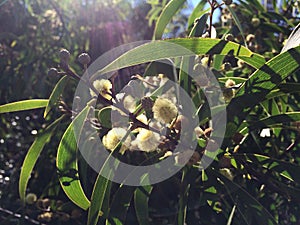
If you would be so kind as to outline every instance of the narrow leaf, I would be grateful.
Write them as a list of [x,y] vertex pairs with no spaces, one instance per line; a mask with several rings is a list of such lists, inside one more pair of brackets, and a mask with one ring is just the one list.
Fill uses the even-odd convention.
[[108,186],[112,182],[106,178],[102,176],[101,177],[101,172],[100,172],[94,185],[94,186],[91,199],[91,204],[88,213],[88,220],[87,225],[96,225],[101,214],[101,210],[103,202],[104,202],[105,196],[108,192],[107,191]]
[[262,119],[253,123],[250,123],[250,125],[249,129],[252,130],[259,129],[267,127],[278,124],[294,122],[300,121],[300,112],[289,112],[291,113],[286,113],[272,116]]
[[185,2],[185,0],[171,0],[164,8],[160,15],[158,19],[154,30],[154,34],[153,39],[161,39],[164,31],[167,25],[178,10],[182,7]]
[[49,98],[49,100],[44,112],[44,119],[50,111],[57,103],[57,100],[58,102],[60,96],[63,91],[68,80],[68,78],[67,76],[63,76],[58,82],[54,88]]
[[149,212],[148,203],[150,194],[153,188],[152,186],[142,186],[137,189],[136,190],[134,194],[134,201],[136,214],[139,224],[140,225],[148,225],[149,223]]
[[199,19],[194,22],[194,25],[189,35],[189,37],[201,37],[205,28],[207,21],[209,13],[204,13]]
[[266,62],[265,58],[262,56],[258,54],[255,53],[250,56],[252,57],[242,56],[237,56],[237,57],[256,69],[258,69],[263,66]]
[[[253,162],[253,164],[258,163],[264,167],[271,169],[280,173],[284,172],[285,171],[289,173],[288,179],[292,180],[297,183],[300,184],[300,174],[297,172],[300,170],[300,166],[294,163],[277,159],[269,157],[264,155],[254,154],[246,153],[248,154],[235,154],[234,158],[235,157],[248,157],[246,158],[252,162]],[[284,175],[287,176],[287,174]]]
[[[169,58],[174,58],[183,56],[187,56],[203,54],[210,54],[212,55],[217,54],[224,55],[231,54],[235,56],[241,56],[250,57],[254,54],[248,49],[238,44],[219,39],[201,38],[178,38],[176,39],[171,39],[160,41],[155,41],[144,44],[132,49],[133,50],[128,51],[114,60],[114,61],[109,64],[102,69],[98,71],[92,76],[91,80],[95,80],[102,74],[113,71],[130,66],[153,61]],[[255,55],[257,59],[260,56]]]
[[184,168],[182,173],[182,177],[181,181],[182,185],[182,189],[180,195],[179,201],[178,218],[178,225],[184,225],[186,222],[186,218],[187,208],[188,198],[189,188],[190,186],[188,182],[187,181],[188,173],[191,172],[186,169],[188,168]]
[[62,116],[46,128],[42,133],[38,135],[28,151],[23,162],[23,164],[21,170],[19,184],[19,191],[20,197],[22,201],[25,201],[26,190],[28,182],[30,178],[31,173],[42,151],[44,147],[49,141],[53,132],[62,119],[64,117]]
[[196,18],[198,18],[202,16],[206,11],[207,10],[203,10],[207,2],[206,0],[201,0],[198,4],[193,10],[189,17],[188,22],[188,29],[192,28],[194,22]]
[[227,7],[231,14],[233,18],[233,19],[235,22],[237,26],[240,31],[241,34],[244,41],[244,44],[247,48],[247,42],[246,44],[245,36],[243,31],[242,26],[238,18],[238,17],[235,12],[230,6],[231,5],[227,5]]
[[246,205],[249,207],[255,207],[255,209],[259,209],[259,212],[256,210],[262,218],[264,218],[263,224],[273,225],[278,224],[275,219],[269,211],[254,197],[242,187],[236,183],[235,183],[220,173],[212,169],[211,171],[213,176],[217,176],[217,180],[221,181],[221,183],[225,185],[226,189],[230,192],[234,191],[236,196],[239,196],[240,200]]
[[40,108],[46,107],[48,103],[48,100],[46,99],[32,99],[30,100],[24,100],[16,102],[10,103],[3,105],[0,106],[0,113],[14,112],[19,111],[35,109]]
[[65,132],[61,140],[59,145],[57,154],[56,163],[60,178],[59,178],[62,188],[71,201],[80,207],[86,209],[89,207],[90,203],[84,192],[82,187],[78,176],[77,149],[77,140],[74,133],[75,125],[76,123],[76,128],[83,126],[90,109],[90,106],[86,106],[77,116],[71,123]]
[[121,224],[125,224],[126,217],[128,209],[130,205],[131,200],[133,197],[136,187],[123,185],[120,185],[119,189],[117,191],[114,195],[111,206],[110,207],[109,214],[109,218],[106,223],[107,225],[111,225],[115,224],[110,222],[112,219],[113,221],[118,220]]
[[[289,50],[275,57],[262,66],[260,69],[253,73],[250,77],[240,88],[237,93],[235,98],[232,99],[228,107],[229,122],[236,120],[236,128],[240,125],[246,116],[250,112],[249,110],[257,104],[269,94],[271,90],[275,89],[280,83],[292,73],[300,68],[300,46]],[[227,133],[226,136],[232,136],[236,130],[234,129],[227,129]],[[238,120],[234,119],[238,116]]]

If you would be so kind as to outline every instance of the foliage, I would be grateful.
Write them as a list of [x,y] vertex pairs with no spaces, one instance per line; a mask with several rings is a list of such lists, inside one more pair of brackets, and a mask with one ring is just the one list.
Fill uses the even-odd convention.
[[[299,22],[293,11],[296,7],[291,0],[265,5],[255,0],[232,2],[200,1],[187,21],[185,37],[160,40],[172,19],[184,5],[185,1],[151,1],[152,9],[148,12],[149,23],[155,22],[154,41],[136,46],[109,60],[98,72],[88,69],[90,58],[94,60],[102,53],[97,46],[92,44],[94,35],[106,35],[101,28],[95,32],[95,24],[106,27],[110,22],[105,15],[98,20],[87,13],[73,24],[65,21],[78,18],[75,14],[83,11],[69,10],[70,1],[60,2],[50,1],[57,17],[49,14],[47,6],[41,0],[32,5],[25,1],[27,12],[23,19],[43,28],[32,38],[25,30],[17,37],[8,35],[2,45],[16,53],[6,58],[2,73],[8,75],[3,78],[5,89],[0,89],[4,104],[0,106],[0,113],[13,113],[24,110],[34,110],[37,114],[39,131],[19,168],[20,172],[19,184],[21,223],[25,221],[29,223],[38,221],[51,224],[73,223],[93,225],[100,224],[266,224],[295,224],[299,221],[300,177],[298,173],[300,160],[299,149],[299,85],[300,51],[297,29],[288,37],[295,25]],[[59,64],[58,69],[51,68],[48,78],[40,79],[44,84],[46,79],[58,81],[48,99],[33,88],[33,93],[8,97],[15,77],[10,74],[34,68],[31,72],[45,71],[45,66]],[[163,181],[151,183],[156,178],[149,172],[138,173],[133,169],[116,182],[113,178],[123,171],[122,163],[143,167],[167,160],[179,170]],[[78,1],[81,10],[94,7],[96,13],[102,8],[117,11],[115,21],[126,18],[133,9],[127,1],[116,1],[115,5],[104,1],[94,5]],[[4,134],[15,134],[6,119],[11,115],[3,114],[2,120],[8,130],[0,130]],[[86,87],[86,94],[73,98],[78,83]],[[122,71],[129,67],[129,71],[139,70],[140,75],[132,74],[124,80]],[[51,52],[56,52],[63,46],[70,46],[70,52],[65,49],[59,51],[57,58],[49,61]],[[218,9],[221,13],[219,22],[212,24],[212,18]],[[138,185],[130,185],[129,177],[137,173]],[[211,159],[210,165],[202,171],[202,159]],[[88,56],[79,54],[88,50],[91,56],[87,61],[75,60]],[[26,83],[34,84],[33,79],[39,80],[39,75],[25,78]],[[106,51],[121,40],[116,40],[100,49]],[[41,182],[40,174],[53,174],[51,178]],[[35,46],[32,41],[39,41],[44,38],[46,42]],[[120,72],[104,78],[101,74],[108,74],[115,71]],[[22,38],[29,42],[26,48],[21,43]],[[102,166],[96,169],[91,162],[95,161]],[[83,24],[87,24],[92,30],[83,30]],[[20,59],[30,63],[18,66]],[[22,8],[21,1],[13,5]],[[89,76],[78,76],[78,71]],[[34,48],[37,53],[33,55],[30,48]],[[226,119],[221,116],[225,109]],[[191,142],[197,143],[192,150]],[[92,37],[86,41],[88,32]],[[129,42],[132,34],[127,34]],[[57,33],[49,35],[50,30]],[[177,151],[178,146],[185,147]],[[143,36],[143,31],[136,36]],[[217,84],[212,81],[217,78]],[[19,98],[17,102],[10,101]]]

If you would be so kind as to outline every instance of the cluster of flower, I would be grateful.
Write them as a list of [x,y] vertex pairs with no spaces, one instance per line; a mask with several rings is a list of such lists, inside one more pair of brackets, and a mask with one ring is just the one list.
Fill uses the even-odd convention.
[[[105,134],[102,139],[102,142],[105,148],[112,151],[121,143],[120,153],[122,153],[127,150],[138,150],[146,152],[152,152],[157,150],[166,137],[159,132],[165,127],[174,127],[175,122],[178,117],[178,108],[170,99],[163,95],[159,97],[152,98],[148,96],[143,97],[141,102],[142,110],[141,109],[137,111],[137,102],[134,96],[128,94],[120,93],[116,95],[117,102],[113,107],[114,110],[121,115],[125,115],[120,108],[124,107],[129,113],[128,117],[132,120],[133,125],[128,132],[128,127],[123,126],[114,127]],[[93,82],[94,90],[90,90],[91,97],[93,97],[99,94],[110,101],[112,98],[112,83],[107,79],[101,79]],[[161,79],[154,77],[148,77],[144,80],[145,87],[150,88],[163,79],[162,77]],[[122,102],[123,106],[118,108],[120,102]],[[96,89],[98,93],[94,93]],[[150,110],[150,114],[146,115]]]

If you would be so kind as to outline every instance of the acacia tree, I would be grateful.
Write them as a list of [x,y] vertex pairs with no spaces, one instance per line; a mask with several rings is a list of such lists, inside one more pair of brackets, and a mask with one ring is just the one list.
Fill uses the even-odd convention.
[[[185,2],[173,0],[158,9],[160,13],[156,21],[152,42],[125,45],[101,57],[92,64],[90,55],[82,52],[77,59],[83,69],[83,76],[78,74],[81,69],[72,65],[75,55],[72,50],[61,49],[59,53],[59,67],[49,69],[49,77],[61,77],[48,99],[35,99],[5,104],[0,107],[2,113],[41,108],[45,108],[44,115],[47,125],[43,127],[28,151],[22,166],[19,184],[19,191],[24,210],[32,209],[37,214],[37,219],[45,223],[66,223],[66,221],[91,224],[216,224],[297,224],[299,207],[298,143],[299,127],[298,85],[299,53],[297,28],[288,40],[287,38],[298,19],[293,16],[294,2],[286,1],[279,7],[273,4],[273,8],[262,5],[257,1],[242,1],[238,3],[210,1],[200,1],[191,14],[187,25],[186,37],[160,40],[168,23]],[[56,152],[56,172],[43,193],[26,193],[29,179],[38,157],[50,158],[42,150],[50,147]],[[122,74],[116,75],[115,71],[138,65],[139,75],[133,73],[129,80],[117,81]],[[220,9],[221,13],[220,23],[212,24],[213,14]],[[74,98],[67,97],[70,90],[74,90]],[[32,192],[37,184],[32,182],[30,188]],[[152,1],[154,14],[156,5]]]

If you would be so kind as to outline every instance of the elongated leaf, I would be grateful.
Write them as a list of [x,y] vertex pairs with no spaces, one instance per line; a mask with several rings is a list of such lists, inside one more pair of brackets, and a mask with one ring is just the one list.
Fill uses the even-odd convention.
[[180,68],[179,79],[180,86],[188,93],[191,93],[191,88],[192,80],[189,74],[191,74],[192,67],[194,59],[193,57],[182,57],[182,60]]
[[[257,104],[269,94],[271,90],[275,89],[280,83],[292,73],[300,68],[300,47],[297,47],[281,54],[275,57],[269,61],[252,75],[241,87],[238,91],[235,98],[232,99],[227,109],[230,116],[228,122],[233,121],[235,116],[239,118],[236,124],[236,129],[240,125],[246,116],[250,111],[248,110]],[[227,129],[227,135],[232,136],[236,130],[231,128],[232,129]]]
[[237,184],[233,182],[226,177],[220,173],[212,169],[212,170],[207,171],[212,175],[210,176],[215,176],[219,177],[216,179],[221,180],[221,181],[225,186],[229,193],[230,192],[235,191],[235,195],[239,196],[239,198],[243,204],[245,204],[249,207],[253,207],[257,210],[253,211],[260,215],[260,219],[264,217],[264,221],[261,221],[261,224],[268,225],[276,225],[278,224],[275,219],[269,211],[254,197],[244,189],[244,188]]
[[62,119],[64,117],[61,117],[55,121],[48,127],[47,127],[43,133],[39,134],[31,146],[26,155],[21,169],[19,184],[19,192],[21,200],[25,201],[26,190],[28,182],[30,178],[31,173],[42,151],[44,147],[49,141],[55,129]]
[[178,218],[178,225],[184,225],[186,222],[187,207],[188,199],[189,188],[190,186],[188,182],[187,181],[188,174],[190,171],[186,168],[184,168],[182,173],[182,177],[181,181],[182,185],[182,189],[180,195],[179,201]]
[[251,57],[239,56],[237,56],[237,57],[256,69],[258,69],[263,66],[266,62],[266,61],[263,56],[262,56],[258,54],[254,53]]
[[204,13],[198,20],[194,22],[194,25],[189,35],[189,37],[201,37],[205,28],[207,21],[209,13],[208,15],[208,13]]
[[[159,41],[155,41],[144,44],[133,49],[125,53],[119,57],[102,69],[98,71],[92,76],[91,80],[95,80],[102,74],[113,71],[130,66],[162,59],[203,54],[210,54],[212,55],[217,54],[224,55],[231,54],[235,56],[241,56],[250,57],[254,54],[248,49],[238,44],[219,39],[199,38],[179,38],[177,39],[171,39]],[[260,56],[256,55],[254,56],[257,58]]]
[[247,48],[247,42],[246,44],[245,36],[243,31],[242,26],[238,18],[238,17],[235,12],[230,6],[231,5],[227,5],[227,7],[231,14],[233,18],[233,19],[235,22],[237,26],[240,31],[241,34],[244,41],[244,44]]
[[248,2],[252,4],[250,5],[254,6],[252,7],[262,12],[266,11],[266,10],[263,5],[262,5],[260,1],[256,0],[251,0]]
[[59,145],[57,154],[56,163],[60,178],[59,178],[62,188],[71,201],[72,201],[81,208],[86,210],[89,207],[90,203],[84,192],[77,174],[78,173],[77,154],[77,141],[75,141],[79,138],[75,136],[74,131],[76,124],[76,128],[83,126],[90,109],[90,106],[86,106],[77,116],[71,123],[68,127],[63,136],[61,140]]
[[[278,89],[276,89],[272,91],[268,94],[266,95],[266,99],[270,99],[283,96],[283,97],[287,97],[288,95],[286,94],[290,94],[300,92],[300,84],[296,83],[283,83],[278,86]],[[281,107],[286,107],[286,103],[285,105]]]
[[[180,66],[179,81],[180,85],[187,93],[191,93],[191,86],[192,80],[190,76],[188,75],[192,73],[192,71],[194,63],[194,57],[182,57],[181,65]],[[189,35],[189,37],[201,37],[207,21],[208,15],[208,13],[207,13],[203,15],[202,16],[202,17],[194,23],[194,25]]]
[[207,10],[204,10],[204,8],[207,2],[206,0],[201,0],[198,4],[193,10],[189,17],[188,22],[188,29],[191,29],[195,20],[195,19],[201,17],[205,12],[206,14]]
[[[91,199],[91,204],[88,213],[88,220],[87,224],[90,225],[96,225],[99,219],[99,217],[103,214],[107,216],[108,212],[101,212],[102,206],[104,202],[105,199],[109,198],[109,196],[107,196],[110,192],[110,190],[106,190],[111,187],[111,180],[107,179],[107,178],[102,176],[103,170],[109,177],[112,175],[115,168],[112,168],[109,162],[110,158],[111,157],[112,157],[113,152],[117,152],[119,151],[121,146],[120,144],[126,139],[127,135],[129,135],[130,131],[130,128],[127,132],[127,133],[115,148],[110,154],[102,166],[95,183],[94,185],[92,194]],[[120,162],[117,160],[113,163],[115,167],[118,167],[119,163]]]
[[300,22],[294,29],[287,40],[286,44],[284,46],[282,49],[281,53],[282,53],[292,48],[299,46],[300,42]]
[[253,130],[263,128],[274,125],[284,123],[295,122],[300,121],[300,112],[290,112],[292,113],[288,113],[271,116],[268,117],[260,120],[252,124],[250,122],[250,130]]
[[[273,158],[268,156],[256,154],[252,154],[248,153],[246,154],[235,154],[234,158],[235,157],[245,157],[255,164],[259,164],[266,168],[271,169],[283,174],[289,179],[299,184],[300,184],[300,175],[298,171],[300,170],[300,166],[294,163],[281,160]],[[283,173],[286,171],[288,173]]]
[[155,27],[154,32],[153,39],[161,39],[162,36],[165,29],[167,25],[170,21],[171,19],[176,13],[183,5],[185,1],[186,0],[171,0],[164,8],[159,17]]
[[49,98],[49,100],[44,112],[44,119],[50,111],[52,107],[56,104],[59,99],[60,96],[63,91],[66,84],[68,80],[68,78],[67,76],[63,76],[58,82],[54,88]]
[[31,100],[24,100],[16,102],[10,103],[3,105],[0,106],[0,113],[14,112],[19,111],[35,109],[40,108],[46,107],[48,103],[48,100],[46,99],[33,99]]
[[121,185],[117,191],[114,195],[111,206],[109,212],[109,218],[106,223],[108,225],[113,225],[115,224],[111,222],[111,220],[120,222],[120,224],[125,224],[126,217],[128,209],[130,205],[131,199],[133,198],[134,192],[137,188],[133,186],[129,186]]
[[111,181],[100,175],[102,174],[100,172],[94,185],[94,186],[91,199],[91,204],[88,213],[88,220],[87,225],[96,225],[98,221],[99,217],[102,214],[100,210],[101,210],[103,202],[104,202],[105,196],[105,195],[110,192],[107,192],[107,188],[108,188]]
[[148,203],[150,194],[153,188],[152,186],[142,186],[137,189],[136,190],[134,194],[134,201],[137,219],[138,219],[139,225],[148,225],[149,223],[149,212]]
[[[269,61],[252,75],[247,81],[240,89],[236,95],[239,96],[250,93],[264,92],[262,93],[268,92],[275,87],[281,82],[288,76],[299,68],[300,47],[297,47],[281,54],[280,54]],[[254,90],[250,91],[250,88]]]

